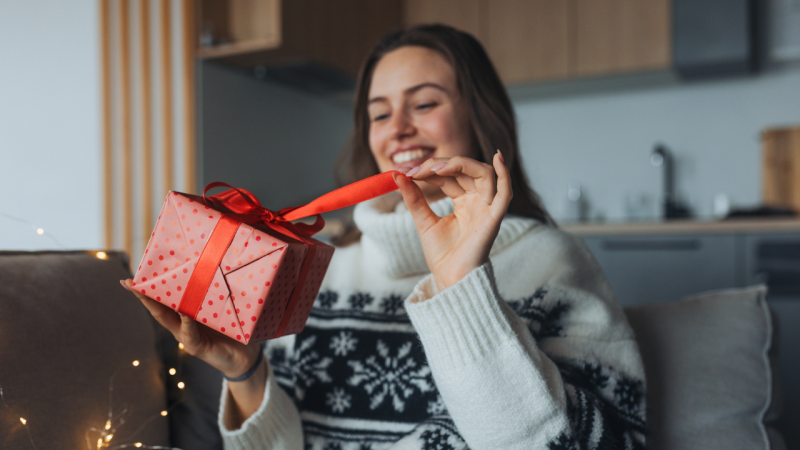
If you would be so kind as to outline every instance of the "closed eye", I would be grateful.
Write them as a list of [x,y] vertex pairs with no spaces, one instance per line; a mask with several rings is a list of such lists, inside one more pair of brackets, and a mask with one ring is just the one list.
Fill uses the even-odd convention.
[[417,110],[422,110],[429,109],[437,105],[435,102],[431,102],[429,103],[425,103],[421,104],[416,107]]

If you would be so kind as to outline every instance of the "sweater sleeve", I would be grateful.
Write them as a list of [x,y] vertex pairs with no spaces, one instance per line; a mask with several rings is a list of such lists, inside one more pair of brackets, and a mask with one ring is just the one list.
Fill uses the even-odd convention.
[[457,428],[472,449],[615,449],[644,448],[644,376],[637,345],[620,309],[584,287],[570,286],[567,277],[554,276],[544,285],[531,289],[530,296],[515,303],[520,315],[499,295],[491,263],[486,263],[449,288],[439,293],[431,275],[422,280],[406,302],[406,308],[422,343],[438,389]]
[[238,430],[228,430],[224,424],[224,418],[228,412],[228,403],[230,399],[227,382],[223,382],[218,422],[225,450],[254,450],[259,449],[292,450],[299,450],[303,448],[303,439],[301,422],[298,411],[289,396],[280,388],[275,380],[271,365],[268,365],[268,376],[264,399],[258,410],[242,424]]

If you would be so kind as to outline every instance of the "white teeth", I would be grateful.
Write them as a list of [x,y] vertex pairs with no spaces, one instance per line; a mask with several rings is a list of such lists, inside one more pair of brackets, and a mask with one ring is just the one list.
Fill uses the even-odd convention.
[[400,164],[419,159],[423,158],[427,152],[420,149],[415,149],[417,150],[412,150],[395,153],[392,157],[392,161],[396,164]]

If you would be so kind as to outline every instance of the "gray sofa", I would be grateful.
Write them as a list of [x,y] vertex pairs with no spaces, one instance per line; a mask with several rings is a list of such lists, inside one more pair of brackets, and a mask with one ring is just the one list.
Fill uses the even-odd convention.
[[[118,280],[131,276],[127,256],[120,252],[107,252],[104,260],[94,252],[0,252],[0,421],[0,440],[7,449],[97,448],[99,439],[111,448],[128,444],[196,449],[221,448],[216,419],[222,377],[204,363],[182,352],[172,337],[158,326],[135,298],[119,286]],[[625,309],[638,337],[648,379],[648,449],[784,449],[782,438],[771,426],[780,410],[777,380],[772,369],[778,349],[772,343],[774,320],[765,302],[766,288],[757,287],[710,293],[674,302]]]

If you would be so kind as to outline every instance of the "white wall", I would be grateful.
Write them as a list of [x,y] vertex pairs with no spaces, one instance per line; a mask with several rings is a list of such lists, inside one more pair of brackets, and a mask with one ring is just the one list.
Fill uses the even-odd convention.
[[603,216],[608,220],[626,219],[625,197],[646,195],[652,200],[651,215],[661,214],[654,201],[662,194],[661,170],[650,166],[649,157],[655,143],[664,143],[675,155],[677,191],[700,217],[710,217],[714,195],[722,193],[728,196],[733,206],[755,206],[761,199],[761,155],[760,132],[767,127],[795,124],[800,126],[800,67],[771,70],[755,77],[676,84],[604,94],[595,94],[543,100],[523,100],[515,102],[525,165],[534,186],[555,218],[564,217],[568,183],[580,182],[591,205],[590,217]]
[[[30,0],[0,2],[0,89],[0,249],[69,249],[100,248],[103,242],[102,216],[100,63],[98,5],[96,0]],[[45,229],[45,236],[36,235],[35,228]],[[26,221],[20,222],[8,216]]]

